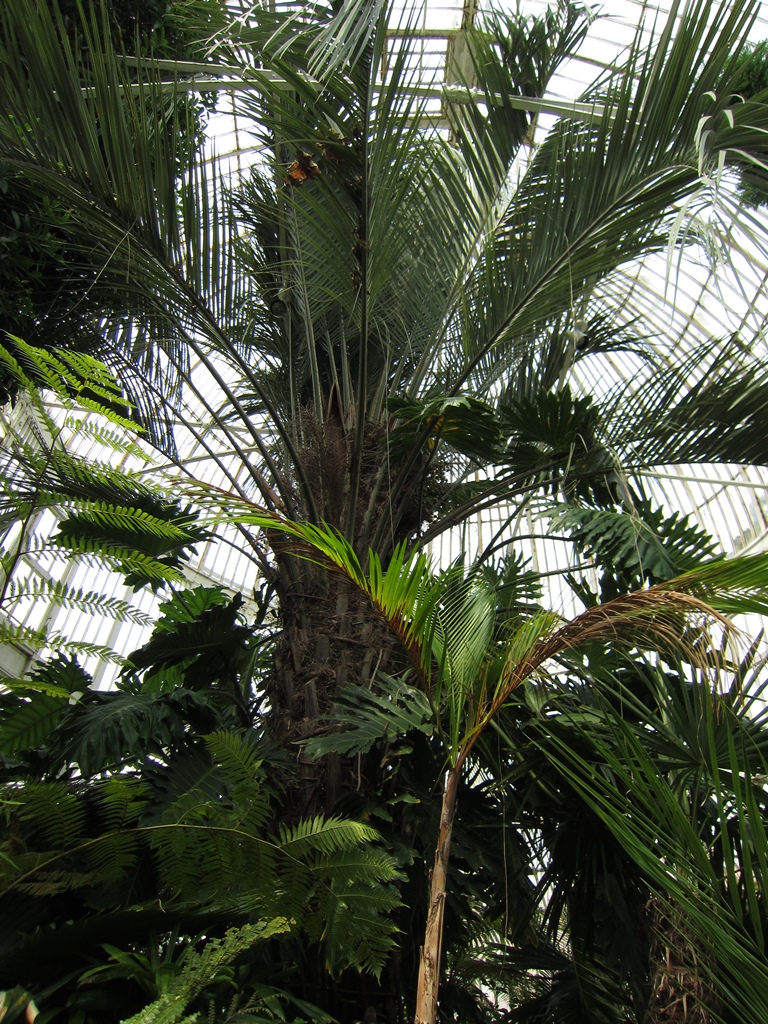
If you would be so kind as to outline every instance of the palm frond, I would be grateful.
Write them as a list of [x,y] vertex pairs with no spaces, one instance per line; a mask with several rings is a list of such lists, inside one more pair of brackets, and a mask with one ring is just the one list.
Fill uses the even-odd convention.
[[[600,743],[600,757],[609,765],[613,780],[621,779],[631,800],[631,814],[619,810],[586,760],[554,738],[550,755],[568,780],[602,819],[645,872],[666,915],[681,913],[701,952],[698,962],[708,986],[717,993],[724,1004],[737,1009],[744,1020],[757,1021],[762,1011],[760,990],[767,970],[762,948],[743,931],[743,914],[750,912],[759,935],[763,912],[746,896],[746,906],[741,903],[738,884],[728,897],[714,875],[708,852],[681,803],[644,750],[642,736],[633,734],[629,725],[613,717],[607,724],[618,744],[614,750]],[[738,813],[745,822],[757,807],[740,802]],[[763,830],[760,826],[755,840],[761,847]],[[718,838],[725,840],[723,817]],[[720,813],[727,814],[725,805]]]

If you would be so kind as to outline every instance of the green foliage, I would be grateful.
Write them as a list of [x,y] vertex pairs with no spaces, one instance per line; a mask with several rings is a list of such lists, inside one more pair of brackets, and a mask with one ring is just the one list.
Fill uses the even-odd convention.
[[22,581],[17,578],[11,579],[6,590],[6,600],[10,605],[25,600],[48,602],[56,606],[74,608],[87,613],[105,613],[118,622],[130,622],[146,629],[152,626],[153,620],[150,615],[120,599],[106,596],[98,591],[86,591],[82,588],[70,587],[58,580],[30,576]]
[[[745,102],[768,90],[768,41],[764,40],[755,44],[749,43],[740,51],[735,62],[735,76],[732,86],[733,93]],[[765,205],[768,200],[768,176],[764,168],[753,166],[742,169],[740,173],[740,191],[743,202],[749,207],[757,208]]]
[[[0,309],[0,330],[24,336],[44,351],[53,345],[103,355],[104,345],[100,324],[108,308],[118,321],[126,316],[131,305],[130,290],[116,285],[109,295],[99,288],[99,272],[72,258],[83,246],[72,228],[72,209],[63,197],[53,198],[12,163],[0,162]],[[194,4],[148,0],[137,3],[116,0],[84,8],[75,0],[49,0],[37,10],[51,43],[69,46],[70,65],[84,86],[93,79],[88,56],[88,38],[104,35],[105,43],[129,54],[150,54],[159,58],[183,60],[203,58],[202,38],[220,26],[223,9],[220,0],[199,0]],[[203,142],[206,106],[198,94],[179,96],[164,114],[164,131],[179,133],[179,175]],[[3,367],[0,371],[0,399],[5,400],[18,394],[18,384]],[[17,66],[22,75],[35,73],[21,58]]]
[[328,735],[313,737],[304,744],[307,754],[316,759],[332,751],[339,753],[366,753],[379,741],[393,741],[415,729],[429,735],[433,728],[433,711],[423,691],[410,686],[405,679],[394,679],[380,672],[374,690],[349,684],[338,690],[331,713],[325,718],[332,730]]
[[[0,228],[0,322],[2,329],[13,333],[27,335],[42,294],[53,290],[55,277],[67,270],[66,226],[70,216],[64,203],[46,196],[33,198],[24,186],[23,177],[8,164],[0,164],[0,194],[3,200]],[[3,404],[16,392],[17,385],[9,379],[5,372],[0,372],[0,399]]]
[[[337,819],[311,819],[269,838],[270,800],[264,788],[260,757],[245,737],[221,731],[208,738],[208,748],[218,776],[214,792],[200,782],[169,800],[150,772],[143,781],[125,774],[85,783],[78,777],[72,782],[23,780],[5,788],[3,806],[8,830],[2,846],[0,908],[6,940],[0,953],[0,973],[11,967],[28,974],[37,947],[52,926],[71,936],[70,956],[78,956],[81,971],[100,921],[122,921],[129,931],[151,942],[160,900],[164,929],[186,920],[210,921],[256,914],[258,922],[220,941],[210,937],[203,948],[203,962],[189,954],[177,980],[163,995],[190,1000],[216,976],[216,969],[257,939],[298,927],[322,947],[329,968],[337,972],[351,965],[378,974],[393,942],[393,926],[387,918],[400,902],[392,883],[399,877],[388,854],[370,845],[378,836],[371,827]],[[32,898],[34,911],[18,923],[13,920],[16,894]],[[294,918],[275,925],[281,908]],[[69,910],[55,901],[69,893]],[[42,977],[29,982],[43,994]]]
[[6,709],[5,719],[0,729],[0,747],[4,753],[9,754],[41,745],[58,722],[63,710],[61,698],[48,694],[29,691],[26,695],[17,689],[14,695],[12,710]]
[[[165,927],[186,919],[210,920],[256,913],[265,924],[286,910],[311,941],[320,944],[328,969],[338,973],[350,966],[379,973],[394,941],[390,914],[400,905],[393,859],[383,850],[362,848],[377,838],[373,828],[336,818],[316,818],[267,836],[272,814],[262,750],[251,731],[243,734],[221,726],[199,743],[205,722],[229,723],[227,689],[237,681],[222,663],[206,672],[207,687],[218,676],[224,700],[217,705],[215,691],[195,693],[176,685],[142,692],[137,676],[130,677],[123,692],[97,693],[89,688],[90,678],[73,662],[62,657],[39,668],[29,682],[4,695],[5,814],[10,829],[3,850],[1,912],[9,942],[0,952],[0,973],[10,969],[27,972],[58,913],[55,901],[65,894],[80,901],[57,926],[71,932],[70,952],[83,963],[100,923],[123,917],[129,931],[153,941],[147,930],[157,928],[156,901],[161,901]],[[192,626],[232,604],[221,591],[200,589],[167,601],[155,635],[165,643],[159,665],[166,663],[180,627]],[[16,895],[35,899],[34,911],[11,925]],[[34,783],[23,777],[28,764],[38,771],[43,763],[50,778]],[[95,971],[92,981],[106,984],[113,975]],[[206,632],[198,631],[198,649],[208,650]],[[46,923],[38,939],[24,930]],[[15,935],[25,951],[15,963]],[[190,647],[184,646],[180,658],[187,662]]]
[[[47,645],[69,654],[79,651],[109,657],[111,653],[88,641],[74,641],[13,623],[29,603],[46,598],[56,605],[146,626],[150,619],[125,601],[62,582],[53,574],[44,580],[29,570],[28,559],[42,552],[89,561],[122,574],[127,585],[137,588],[146,585],[156,588],[171,581],[183,582],[182,567],[196,544],[210,535],[197,524],[198,513],[171,499],[138,470],[150,460],[137,441],[116,378],[102,363],[85,353],[37,349],[14,337],[7,347],[0,346],[0,361],[27,401],[23,412],[5,406],[0,461],[4,468],[0,483],[0,525],[5,529],[2,536],[0,605],[6,614],[2,626],[4,642],[25,642],[38,649]],[[33,531],[36,520],[47,511],[59,521],[50,538],[43,540]],[[69,449],[87,438],[98,453],[85,459]],[[136,469],[113,465],[116,452]],[[61,408],[57,414],[46,402],[46,396],[54,396]]]
[[[48,1011],[76,1024],[146,1011],[150,1019],[318,1017],[311,1000],[344,1024],[377,1014],[404,1020],[427,897],[425,863],[441,824],[436,791],[447,765],[464,760],[446,918],[444,1018],[623,1022],[646,1015],[651,896],[716,954],[723,943],[721,992],[746,1020],[764,1009],[762,819],[761,731],[722,730],[690,687],[691,665],[648,685],[644,666],[615,667],[619,642],[646,651],[666,628],[665,658],[689,638],[678,626],[707,599],[725,611],[765,611],[766,558],[704,564],[709,542],[688,524],[638,502],[632,470],[685,461],[725,464],[765,459],[766,377],[760,330],[692,349],[669,296],[669,317],[649,316],[641,260],[670,246],[701,261],[700,241],[747,240],[765,257],[762,225],[735,202],[731,171],[766,163],[768,115],[759,94],[735,105],[739,53],[757,5],[687,4],[646,49],[643,35],[541,142],[533,124],[550,78],[584,40],[590,14],[569,3],[536,19],[501,11],[451,33],[441,97],[412,90],[422,44],[414,8],[392,34],[392,3],[218,6],[214,3],[109,4],[53,18],[38,0],[17,0],[0,11],[0,171],[6,282],[30,338],[2,355],[2,394],[16,396],[0,458],[3,640],[41,650],[94,651],[93,637],[67,638],[20,624],[28,603],[51,595],[65,607],[95,607],[91,590],[31,581],[34,556],[79,558],[165,592],[156,631],[140,645],[114,693],[97,693],[74,661],[60,658],[2,694],[3,864],[10,885],[0,904],[0,983],[51,992]],[[541,608],[539,582],[507,542],[560,492],[557,526],[577,541],[577,575],[589,559],[604,563],[618,601],[565,624]],[[199,122],[172,80],[191,74],[237,89],[239,134],[260,148],[258,166],[243,182],[195,147]],[[237,527],[234,542],[259,570],[263,598],[259,631],[245,617],[247,597],[212,588],[183,591],[186,555],[213,524]],[[495,524],[481,571],[457,566],[437,576],[417,546],[483,513]],[[213,964],[247,915],[265,925],[287,916],[296,924],[227,964]],[[146,460],[152,446],[176,464],[176,439],[212,461],[185,465],[190,487]],[[634,391],[611,392],[611,351],[635,358]],[[334,609],[334,578],[362,592],[353,611]],[[34,532],[45,512],[62,519],[55,544]],[[387,826],[381,841],[341,812]],[[98,444],[89,461],[70,454],[81,441]],[[126,605],[104,602],[109,617],[130,619]],[[579,359],[582,394],[566,386]],[[379,653],[392,675],[371,678]],[[722,904],[725,923],[706,934]],[[360,966],[382,977],[357,981]]]
[[485,403],[470,397],[440,397],[423,402],[402,398],[390,398],[387,403],[387,408],[400,423],[389,433],[389,440],[394,450],[408,449],[425,435],[430,449],[440,440],[456,451],[484,462],[494,458],[500,447],[500,431],[498,421],[493,409]]
[[[151,51],[158,55],[183,59],[192,55],[190,51],[195,46],[197,33],[206,22],[211,28],[216,14],[222,13],[219,0],[204,0],[195,4],[194,8],[177,0],[121,0],[108,0],[102,7],[102,12],[110,29],[110,33],[115,43],[125,48],[130,53]],[[68,36],[82,35],[80,10],[76,0],[57,0],[56,5],[62,17]]]
[[165,670],[179,667],[181,684],[193,689],[205,687],[213,679],[233,681],[244,666],[248,653],[248,645],[254,631],[243,621],[240,611],[244,600],[238,595],[228,599],[220,589],[200,587],[190,592],[174,595],[173,599],[160,607],[161,615],[152,639],[129,656],[126,671],[147,670],[146,679],[148,684]]
[[72,512],[58,527],[53,542],[74,553],[98,552],[114,563],[115,570],[124,573],[126,585],[136,588],[149,584],[156,588],[166,579],[180,579],[178,571],[183,561],[189,557],[189,548],[207,538],[208,532],[196,526],[197,514],[188,508],[148,495],[138,499],[135,505],[129,508],[91,502],[84,511]]
[[[681,914],[695,934],[696,964],[700,979],[717,989],[721,1002],[734,1010],[739,1020],[758,1021],[762,1013],[763,977],[768,968],[761,939],[765,926],[764,892],[765,830],[756,821],[764,812],[762,786],[753,779],[764,771],[765,745],[761,726],[752,721],[729,695],[715,696],[706,680],[662,679],[662,670],[645,667],[645,674],[672,702],[649,716],[647,704],[639,721],[614,715],[599,701],[591,703],[598,728],[586,732],[584,712],[576,703],[563,707],[565,728],[581,729],[585,739],[577,749],[565,732],[537,728],[528,735],[639,867],[668,914]],[[644,697],[618,687],[616,695],[638,711]],[[689,747],[677,727],[690,728],[698,722],[696,746]],[[620,786],[627,797],[621,813],[608,790]],[[687,950],[671,947],[673,961]],[[689,948],[683,971],[692,970]],[[741,884],[745,867],[751,879],[748,885]],[[664,725],[671,709],[674,718]]]
[[207,707],[191,693],[178,689],[169,694],[89,693],[69,718],[65,743],[65,753],[86,775],[91,776],[104,769],[113,769],[141,757],[157,755],[182,743],[189,720],[194,720],[196,711],[203,715]]
[[747,100],[768,88],[768,41],[764,40],[756,44],[748,44],[740,52],[735,62],[736,73],[732,85],[734,91]]
[[[624,590],[643,585],[663,582],[698,566],[716,555],[717,546],[707,533],[677,512],[667,516],[662,509],[652,507],[648,501],[636,500],[631,510],[580,508],[561,504],[546,514],[550,520],[550,532],[564,533],[571,538],[577,552],[591,561],[606,576],[618,582],[618,588]],[[610,597],[609,584],[606,578],[604,590]]]
[[557,391],[540,391],[530,397],[523,397],[501,408],[502,430],[509,439],[504,455],[499,461],[507,465],[527,482],[537,481],[555,492],[559,489],[570,499],[612,503],[619,492],[615,461],[603,442],[604,431],[600,409],[589,396],[573,396],[568,385]]
[[283,918],[276,918],[271,921],[245,925],[229,929],[222,939],[213,939],[207,942],[201,952],[189,951],[179,974],[170,983],[161,997],[138,1013],[126,1019],[125,1024],[174,1024],[181,1019],[189,1005],[203,989],[218,979],[223,967],[228,967],[233,961],[256,943],[265,941],[288,930],[291,924]]

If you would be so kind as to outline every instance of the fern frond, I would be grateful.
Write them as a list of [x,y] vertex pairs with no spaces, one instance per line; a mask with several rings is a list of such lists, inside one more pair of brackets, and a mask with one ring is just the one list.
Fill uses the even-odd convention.
[[[86,437],[112,451],[147,464],[152,462],[152,456],[125,431],[113,429],[101,422],[95,421],[93,417],[77,418],[73,415],[64,420],[65,426],[75,434],[81,437]],[[133,430],[139,429],[134,425]]]
[[99,813],[106,829],[111,832],[134,826],[139,821],[146,809],[150,797],[149,786],[140,779],[121,776],[112,776],[97,784],[96,793],[99,803]]
[[[0,345],[0,364],[12,379],[18,383],[20,390],[26,393],[27,399],[43,423],[49,428],[52,434],[55,430],[55,423],[46,408],[42,398],[36,386],[31,379],[25,372],[21,362],[4,346]],[[12,430],[12,435],[18,440],[20,439],[18,434]]]
[[153,617],[124,601],[119,599],[105,596],[95,591],[85,591],[81,588],[75,589],[59,580],[36,576],[30,576],[24,579],[12,579],[7,587],[6,596],[9,601],[36,600],[43,599],[63,607],[75,608],[85,612],[101,614],[114,619],[119,622],[129,622],[148,629],[154,621]]
[[50,693],[18,690],[20,700],[15,705],[5,710],[4,719],[0,726],[0,750],[6,754],[11,754],[42,746],[49,735],[57,725],[67,705],[66,700],[61,698],[70,695],[55,696]]
[[52,632],[46,635],[46,646],[59,653],[79,655],[86,657],[93,657],[105,662],[120,665],[124,664],[124,658],[111,649],[103,645],[83,640],[73,640],[57,632]]
[[150,556],[132,549],[111,544],[105,544],[96,538],[67,536],[66,541],[55,538],[48,543],[53,547],[66,548],[70,553],[80,556],[88,564],[100,567],[106,566],[113,571],[122,573],[126,572],[137,573],[158,581],[184,583],[184,576],[181,571]]
[[239,827],[254,834],[264,828],[269,819],[269,798],[262,785],[261,759],[260,752],[247,738],[230,731],[222,730],[204,738],[213,760],[222,771],[224,780],[231,790],[231,798],[239,810]]
[[[136,1014],[125,1020],[122,1024],[177,1024],[181,1021],[188,1006],[203,989],[217,978],[222,968],[234,962],[237,957],[258,942],[266,940],[290,930],[291,922],[282,916],[269,920],[229,929],[223,939],[209,939],[200,953],[193,950],[187,950],[183,968],[179,975],[170,982],[165,992],[155,1001]],[[197,1020],[199,1015],[195,1014],[188,1020]]]
[[[404,877],[397,868],[390,854],[384,849],[366,844],[346,850],[338,851],[327,857],[316,868],[330,879],[344,880],[354,886],[363,886],[398,880]],[[389,897],[382,897],[386,903]]]
[[43,482],[50,485],[50,481],[56,481],[68,496],[68,502],[80,497],[89,498],[109,496],[116,502],[121,498],[125,499],[129,498],[134,502],[143,496],[154,497],[157,491],[148,485],[146,476],[128,467],[112,465],[106,461],[93,458],[82,458],[70,452],[58,448],[51,452],[45,452],[51,467],[49,475]]
[[157,821],[172,820],[173,816],[170,809],[188,793],[194,792],[198,802],[207,803],[218,798],[223,788],[223,782],[220,771],[212,762],[206,751],[198,747],[173,752],[166,765],[157,767],[145,772],[145,778],[151,780],[153,796],[151,807],[148,812],[147,825]]
[[29,781],[17,792],[20,803],[18,811],[19,818],[30,826],[34,834],[40,835],[49,846],[56,850],[67,850],[76,847],[82,838],[87,817],[87,809],[83,801],[68,787],[62,783],[50,782],[35,782]]
[[33,691],[37,693],[46,694],[52,697],[68,700],[72,692],[57,683],[32,678],[26,679],[12,678],[3,676],[2,683],[3,689],[11,693],[18,693],[22,696],[28,691]]
[[352,847],[360,843],[378,839],[379,835],[376,830],[365,824],[333,817],[325,818],[321,815],[300,822],[293,827],[280,826],[279,846],[282,851],[296,858],[302,858],[316,854],[327,856]]
[[139,835],[132,831],[106,833],[101,837],[99,842],[91,844],[85,852],[85,861],[89,868],[93,880],[101,886],[108,886],[124,882],[135,869],[139,850]]
[[213,758],[226,772],[229,778],[234,780],[243,785],[250,784],[259,778],[262,761],[259,750],[247,741],[243,736],[224,730],[220,730],[205,737],[206,743]]
[[45,646],[48,642],[48,634],[41,630],[15,624],[4,618],[0,618],[0,645],[9,644],[25,645],[35,649]]
[[70,407],[76,404],[103,417],[113,425],[135,433],[139,429],[134,422],[116,411],[115,405],[129,406],[118,383],[105,365],[88,354],[53,348],[49,349],[33,347],[16,336],[8,335],[16,352],[16,357],[0,345],[0,359],[34,403],[37,409],[41,408],[40,389],[52,392],[63,405]]
[[26,896],[37,897],[54,896],[58,894],[92,886],[95,880],[94,874],[90,872],[60,870],[48,872],[37,870],[29,881],[20,881],[13,886],[13,890]]
[[[27,555],[38,555],[45,552],[51,555],[52,551],[49,538],[41,534],[27,533],[20,544],[12,550],[5,552],[0,558],[0,567],[5,573],[14,566],[19,557]],[[31,508],[25,511],[24,507],[18,505],[18,515],[14,509],[14,520],[23,518]]]
[[328,971],[335,974],[349,967],[368,971],[378,977],[388,956],[395,944],[396,927],[387,916],[401,904],[397,889],[375,881],[370,884],[361,883],[355,878],[336,879],[323,890],[316,909],[308,919],[305,926],[310,937],[322,943]]
[[78,522],[85,521],[90,525],[101,527],[105,532],[129,530],[139,534],[143,533],[171,541],[184,542],[190,539],[190,531],[171,519],[161,519],[135,506],[131,507],[115,505],[107,502],[74,500],[68,503],[68,513],[77,517]]

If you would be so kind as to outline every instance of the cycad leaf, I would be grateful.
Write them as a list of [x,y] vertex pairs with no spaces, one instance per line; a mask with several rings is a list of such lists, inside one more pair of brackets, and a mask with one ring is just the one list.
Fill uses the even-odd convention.
[[305,749],[312,758],[318,758],[332,751],[344,754],[367,752],[379,740],[392,741],[414,729],[429,735],[433,728],[433,712],[428,700],[422,691],[409,686],[404,680],[393,678],[380,673],[375,686],[370,688],[347,684],[338,691],[332,711],[327,720],[342,726],[341,731],[334,731],[327,735],[314,737],[305,742]]
[[349,849],[362,842],[378,839],[378,833],[372,828],[362,823],[349,821],[336,817],[317,816],[291,827],[280,826],[280,849],[295,858],[322,856],[329,856],[339,851]]

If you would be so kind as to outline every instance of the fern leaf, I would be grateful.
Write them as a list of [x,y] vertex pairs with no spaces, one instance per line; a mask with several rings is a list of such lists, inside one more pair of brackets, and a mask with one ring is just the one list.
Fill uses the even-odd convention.
[[300,858],[312,854],[328,855],[354,846],[362,842],[377,840],[379,836],[375,829],[362,823],[345,820],[334,817],[325,818],[322,815],[303,821],[292,827],[281,826],[279,843],[280,849],[294,857]]
[[34,600],[48,600],[63,607],[70,607],[86,612],[109,616],[119,622],[130,622],[145,628],[150,627],[154,621],[153,617],[142,611],[119,599],[107,597],[97,592],[71,588],[59,580],[30,575],[23,579],[15,579],[10,582],[6,592],[9,601]]
[[18,810],[19,818],[28,823],[43,837],[48,846],[56,850],[65,850],[72,849],[81,841],[87,813],[87,808],[74,792],[62,783],[50,782],[28,782],[19,793],[20,806]]
[[12,693],[21,693],[22,697],[26,693],[33,691],[37,693],[46,694],[52,697],[68,700],[71,692],[61,685],[43,680],[23,679],[3,677],[2,687]]
[[140,574],[159,581],[183,583],[185,578],[180,570],[139,551],[111,544],[104,544],[100,538],[76,537],[69,537],[65,539],[54,538],[55,545],[65,548],[71,553],[82,557],[86,563],[100,567],[106,566],[113,571],[123,573],[127,572]]
[[[220,971],[253,945],[289,931],[292,923],[284,917],[277,917],[271,920],[229,929],[223,939],[209,939],[200,953],[193,950],[188,951],[181,973],[169,983],[165,992],[155,1001],[136,1014],[125,1020],[122,1024],[177,1024],[181,1021],[188,1006],[201,991],[218,977]],[[199,1015],[195,1015],[189,1020],[196,1020]]]
[[140,508],[116,505],[108,502],[86,501],[74,501],[69,504],[70,514],[68,520],[60,526],[64,527],[73,521],[78,525],[85,524],[102,528],[106,534],[128,530],[138,535],[144,533],[170,541],[182,542],[190,540],[190,531],[173,519],[162,519]]
[[137,856],[139,849],[139,837],[133,830],[124,832],[106,833],[99,837],[98,841],[90,844],[86,851],[85,861],[90,871],[92,883],[102,886],[112,886],[124,882],[136,868]]
[[50,733],[56,726],[67,704],[61,697],[47,693],[28,690],[25,695],[23,691],[18,691],[20,698],[17,704],[5,713],[4,720],[0,726],[0,750],[7,754],[31,749],[42,746]]
[[[30,345],[14,335],[8,335],[18,357],[1,346],[0,359],[32,400],[39,412],[41,405],[40,388],[52,391],[63,405],[70,408],[76,404],[103,417],[114,425],[135,433],[139,429],[135,423],[116,411],[115,405],[129,406],[118,383],[105,365],[86,353],[77,353],[69,350],[40,348]],[[30,370],[32,377],[23,369],[22,363]]]
[[99,812],[107,830],[111,832],[134,826],[145,811],[149,798],[149,791],[147,785],[138,779],[119,776],[113,776],[100,783],[96,791],[99,801]]
[[37,871],[27,880],[17,882],[13,887],[14,890],[27,896],[36,897],[54,896],[58,894],[92,886],[95,879],[91,872],[61,870],[51,872]]
[[401,903],[396,888],[380,884],[361,884],[356,878],[343,881],[337,880],[323,890],[316,910],[306,922],[306,929],[311,938],[322,942],[328,971],[335,974],[349,967],[369,971],[378,977],[388,956],[395,944],[396,927],[388,917]]
[[[142,446],[134,441],[131,435],[117,429],[111,429],[100,422],[95,422],[93,417],[78,419],[73,416],[65,419],[65,425],[79,436],[86,437],[116,453],[147,464],[151,463],[151,456]],[[133,431],[140,429],[132,423]]]
[[247,738],[225,730],[220,730],[204,738],[214,760],[225,772],[226,776],[234,785],[248,787],[260,781],[262,760],[259,749],[248,742]]
[[48,641],[48,635],[43,631],[20,625],[16,625],[5,619],[0,619],[0,644],[15,644],[26,645],[36,649],[45,646]]
[[370,885],[402,879],[402,875],[398,870],[390,853],[383,849],[366,844],[365,846],[359,845],[351,849],[338,852],[324,859],[317,869],[330,879],[354,880],[354,885]]

